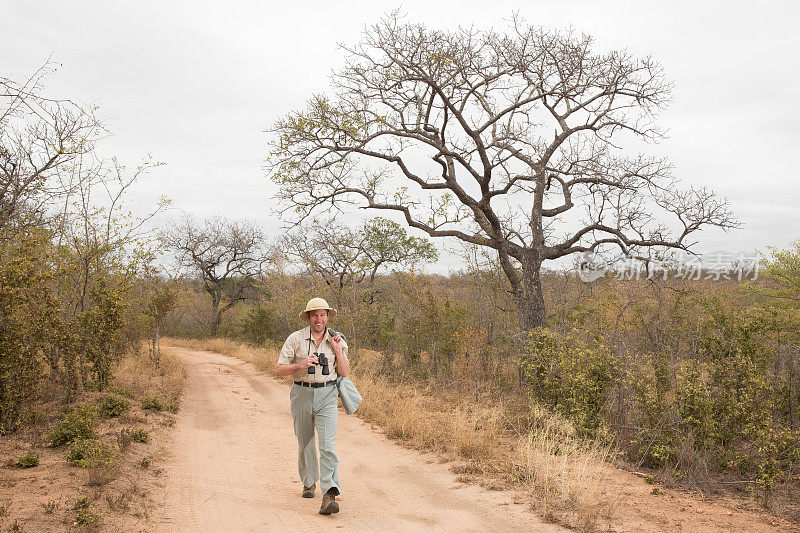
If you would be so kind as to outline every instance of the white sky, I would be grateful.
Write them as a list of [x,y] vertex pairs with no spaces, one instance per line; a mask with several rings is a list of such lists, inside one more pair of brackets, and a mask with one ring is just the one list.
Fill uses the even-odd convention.
[[[35,71],[50,55],[63,66],[46,82],[48,95],[96,104],[115,135],[103,143],[103,152],[118,156],[131,167],[147,153],[168,164],[144,178],[134,191],[135,208],[142,212],[163,194],[173,199],[174,211],[187,210],[199,217],[218,214],[258,220],[275,236],[281,223],[272,212],[274,188],[263,172],[267,128],[281,115],[302,105],[310,94],[327,90],[329,72],[343,60],[336,43],[357,43],[364,27],[399,6],[410,21],[444,29],[464,25],[502,29],[515,9],[530,23],[559,28],[572,27],[596,37],[595,52],[624,47],[639,55],[650,54],[663,64],[667,78],[675,83],[673,103],[659,121],[671,135],[657,150],[669,155],[685,184],[707,185],[730,201],[744,228],[727,233],[711,229],[698,234],[700,252],[751,252],[771,246],[784,247],[800,237],[800,178],[796,161],[800,139],[800,30],[800,3],[789,1],[745,2],[675,1],[665,2],[574,0],[540,2],[417,0],[400,4],[355,1],[274,3],[270,2],[49,2],[0,0],[0,74],[18,81]],[[437,271],[457,266],[452,258],[446,258]]]

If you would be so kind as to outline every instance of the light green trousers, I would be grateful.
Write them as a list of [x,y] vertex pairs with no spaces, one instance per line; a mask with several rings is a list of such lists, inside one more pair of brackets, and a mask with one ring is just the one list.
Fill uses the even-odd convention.
[[[312,388],[292,384],[290,396],[290,405],[294,423],[294,427],[298,442],[298,462],[299,476],[305,487],[309,487],[319,479],[322,495],[334,487],[339,494],[338,461],[335,452],[335,443],[338,411],[337,407],[338,393],[336,386]],[[319,445],[319,462],[314,439],[315,429]]]

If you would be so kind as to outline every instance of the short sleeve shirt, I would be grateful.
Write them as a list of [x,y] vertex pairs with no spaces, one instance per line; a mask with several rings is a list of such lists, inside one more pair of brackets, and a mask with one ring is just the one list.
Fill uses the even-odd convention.
[[[293,364],[298,363],[306,359],[311,352],[324,353],[329,363],[329,375],[323,375],[321,365],[315,365],[315,374],[309,374],[306,368],[292,373],[292,381],[318,382],[324,382],[338,378],[336,370],[336,356],[333,350],[330,333],[327,327],[322,340],[318,347],[312,337],[310,327],[306,327],[289,335],[282,348],[277,363],[281,364]],[[345,359],[348,360],[348,347],[343,338],[342,353]]]

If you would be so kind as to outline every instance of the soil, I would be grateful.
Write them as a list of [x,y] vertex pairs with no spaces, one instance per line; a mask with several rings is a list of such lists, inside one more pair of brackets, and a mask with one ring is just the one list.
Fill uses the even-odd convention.
[[[111,444],[122,443],[111,470],[103,471],[81,468],[66,461],[67,446],[54,447],[46,445],[46,437],[65,407],[54,401],[39,408],[39,413],[50,413],[49,419],[40,421],[10,436],[0,437],[0,459],[4,466],[0,471],[0,531],[45,532],[84,531],[96,529],[108,531],[149,531],[150,510],[156,507],[152,492],[162,490],[163,458],[169,454],[164,444],[169,440],[175,414],[142,409],[137,403],[132,401],[129,410],[120,417],[96,420],[97,437]],[[74,505],[79,498],[86,498],[91,502],[88,511],[100,519],[97,525],[80,525],[75,522]],[[120,433],[142,428],[150,436],[147,443],[133,442],[129,437],[122,442]],[[29,468],[19,468],[14,463],[29,451],[38,455],[39,465]],[[84,402],[102,395],[98,393],[87,393]]]

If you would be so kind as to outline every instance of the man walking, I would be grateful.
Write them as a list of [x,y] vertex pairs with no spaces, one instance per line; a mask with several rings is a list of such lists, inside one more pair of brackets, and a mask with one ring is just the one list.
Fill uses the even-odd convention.
[[[300,478],[303,483],[302,498],[313,498],[317,479],[324,498],[319,513],[325,515],[339,512],[339,504],[334,498],[339,495],[338,460],[335,453],[338,391],[336,385],[337,376],[349,376],[348,346],[341,335],[327,328],[328,320],[336,316],[336,312],[323,298],[312,298],[299,315],[300,319],[308,322],[308,326],[289,335],[282,348],[275,370],[275,376],[292,376],[293,383],[290,395],[290,403],[298,445],[298,465]],[[319,461],[314,439],[315,429],[319,443]]]

